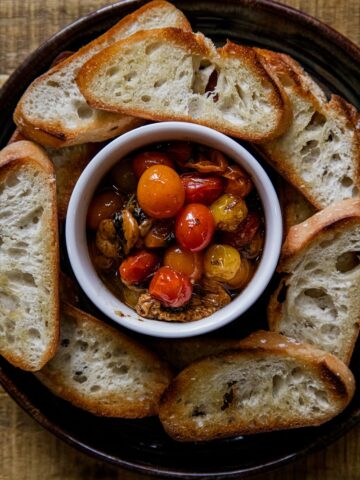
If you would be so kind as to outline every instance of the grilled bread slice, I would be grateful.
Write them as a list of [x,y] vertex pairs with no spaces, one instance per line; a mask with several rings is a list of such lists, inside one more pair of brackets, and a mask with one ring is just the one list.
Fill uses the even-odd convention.
[[0,153],[0,333],[0,354],[14,365],[25,370],[38,370],[55,354],[59,332],[58,291],[59,259],[58,229],[57,222],[55,177],[52,164],[42,149],[29,141],[20,141],[5,147]]
[[126,116],[94,110],[87,105],[75,82],[75,77],[79,69],[88,59],[114,42],[139,30],[154,28],[172,26],[187,30],[192,30],[184,15],[170,3],[160,0],[156,0],[147,4],[131,14],[125,17],[107,32],[84,47],[74,54],[51,69],[32,83],[20,100],[15,111],[14,120],[18,127],[25,136],[45,146],[58,147],[101,141],[111,138],[142,124],[142,120]]
[[140,418],[157,414],[161,395],[170,382],[172,375],[166,363],[162,361],[153,353],[120,332],[69,304],[61,303],[61,336],[59,348],[54,358],[35,376],[56,395],[81,408],[100,416],[128,418]]
[[332,353],[348,364],[359,332],[360,312],[360,268],[359,264],[360,246],[360,199],[341,201],[321,211],[302,223],[291,228],[284,244],[278,270],[284,275],[268,306],[268,318],[270,329],[303,342],[307,342]]
[[223,48],[217,50],[209,39],[200,34],[196,34],[173,28],[162,28],[137,33],[112,45],[89,60],[80,70],[77,76],[77,81],[81,91],[90,105],[95,108],[137,116],[153,120],[177,120],[194,122],[212,127],[231,135],[254,142],[271,139],[281,134],[288,126],[290,119],[287,97],[279,82],[268,74],[266,62],[253,48],[235,45],[229,41]]
[[283,429],[319,425],[329,420],[341,412],[347,405],[353,396],[355,387],[354,378],[350,370],[336,357],[311,346],[292,341],[278,334],[258,331],[239,343],[238,349],[202,359],[183,370],[172,382],[162,398],[160,409],[160,419],[167,433],[176,440],[185,441],[213,440],[217,438]]
[[328,102],[324,93],[296,61],[286,55],[264,50],[257,50],[258,54],[264,57],[285,88],[291,103],[293,111],[293,120],[289,129],[280,137],[270,142],[260,146],[265,158],[318,209],[324,208],[335,202],[358,196],[360,185],[360,116],[354,107],[338,96],[333,95]]

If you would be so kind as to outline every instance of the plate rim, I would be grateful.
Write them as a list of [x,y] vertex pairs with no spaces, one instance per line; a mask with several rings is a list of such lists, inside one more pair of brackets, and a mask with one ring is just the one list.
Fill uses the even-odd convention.
[[[40,425],[69,445],[97,459],[128,470],[150,475],[166,478],[174,478],[191,479],[198,478],[225,479],[245,478],[267,472],[296,461],[311,453],[326,447],[344,435],[351,429],[360,422],[360,407],[354,410],[348,418],[346,424],[340,424],[335,433],[320,436],[313,443],[294,453],[259,465],[223,472],[185,473],[158,466],[145,466],[109,455],[76,439],[48,419],[27,397],[4,370],[0,367],[0,383],[13,400]],[[108,17],[119,7],[124,9],[123,14],[134,10],[147,2],[143,0],[119,0],[111,4],[101,7],[73,21],[43,41],[37,49],[26,57],[23,61],[14,71],[0,89],[0,102],[9,104],[14,96],[18,99],[29,83],[21,80],[24,74],[34,62],[49,63],[50,52],[66,36],[69,43],[83,30],[85,26],[92,25]],[[266,12],[277,13],[291,19],[295,17],[309,28],[321,33],[330,41],[360,64],[360,47],[351,40],[333,28],[314,17],[291,6],[280,3],[274,0],[225,0],[225,4],[243,5],[248,8],[255,7]],[[14,83],[21,86],[15,96],[12,91]],[[175,5],[182,2],[174,1]]]

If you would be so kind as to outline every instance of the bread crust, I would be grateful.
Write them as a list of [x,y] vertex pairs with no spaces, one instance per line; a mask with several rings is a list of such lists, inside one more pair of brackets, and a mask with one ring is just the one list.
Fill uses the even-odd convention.
[[[198,361],[183,370],[171,383],[162,398],[159,415],[166,432],[173,438],[179,441],[204,441],[237,435],[250,434],[287,428],[294,428],[320,425],[342,411],[348,405],[355,391],[355,380],[350,370],[338,359],[334,356],[310,346],[293,341],[279,334],[262,331],[258,331],[241,341],[236,350],[221,353]],[[210,424],[203,428],[197,427],[195,423],[178,417],[178,401],[188,389],[197,389],[193,381],[198,374],[205,377],[209,368],[215,363],[239,362],[239,368],[241,365],[241,361],[246,359],[255,360],[259,358],[271,358],[274,357],[293,360],[319,378],[326,384],[330,400],[333,404],[336,411],[320,419],[307,418],[291,420],[285,425],[275,418],[267,420],[267,424],[261,423],[255,425],[245,420],[240,424]],[[203,400],[211,403],[211,398]],[[176,418],[176,423],[172,420]]]
[[[263,49],[256,49],[257,53],[265,59],[273,73],[283,85],[290,85],[291,90],[297,96],[303,99],[313,108],[315,112],[319,112],[326,117],[330,112],[342,119],[344,128],[353,132],[354,136],[352,144],[352,161],[354,168],[354,183],[360,190],[360,124],[359,120],[360,116],[355,107],[347,102],[341,97],[333,94],[328,102],[322,90],[311,78],[296,61],[287,55]],[[318,210],[327,206],[320,202],[307,183],[298,173],[292,164],[290,159],[275,142],[259,146],[266,160],[288,181],[305,196],[306,199]]]
[[[202,34],[197,34],[170,27],[137,32],[132,35],[113,44],[90,59],[78,72],[76,80],[80,90],[91,107],[117,113],[121,113],[156,121],[178,120],[192,122],[214,128],[226,134],[249,141],[256,142],[268,141],[281,135],[288,127],[292,117],[290,103],[281,83],[265,68],[266,62],[250,47],[240,46],[228,41],[223,48],[216,50]],[[93,78],[97,76],[102,66],[113,57],[121,53],[122,49],[151,38],[158,41],[168,42],[186,49],[189,54],[196,55],[210,60],[215,64],[225,58],[232,58],[241,59],[257,77],[261,77],[262,81],[271,91],[270,103],[277,115],[273,129],[264,134],[251,133],[244,131],[240,133],[238,129],[233,129],[227,126],[204,119],[199,119],[186,115],[177,114],[173,116],[156,111],[151,112],[134,107],[130,104],[121,106],[104,102],[91,92],[89,86]]]
[[93,335],[98,334],[100,339],[105,334],[110,334],[112,338],[117,339],[119,344],[144,364],[158,366],[159,376],[157,384],[149,386],[152,390],[151,399],[138,399],[138,401],[127,399],[125,394],[122,398],[119,392],[102,394],[92,397],[77,392],[73,389],[60,369],[55,368],[51,369],[51,363],[35,375],[39,380],[56,395],[78,407],[99,416],[127,418],[141,418],[158,414],[160,396],[172,378],[172,373],[168,365],[155,354],[118,330],[66,302],[61,302],[61,313],[70,316],[75,322],[79,329],[90,329]]
[[36,367],[30,364],[28,359],[24,358],[11,348],[1,351],[2,356],[14,365],[24,370],[32,371],[36,371],[40,369],[55,355],[59,336],[60,323],[59,316],[59,242],[56,201],[56,191],[55,176],[53,166],[43,149],[29,141],[23,140],[11,144],[4,148],[0,153],[0,179],[6,177],[8,173],[19,171],[25,166],[31,165],[33,169],[45,174],[51,197],[49,201],[51,205],[51,217],[49,227],[49,233],[51,236],[51,256],[52,258],[50,266],[53,289],[52,293],[53,297],[53,302],[48,304],[48,308],[51,309],[52,325],[48,327],[48,348],[45,350]]
[[91,127],[73,129],[65,127],[61,122],[47,121],[39,119],[28,118],[24,109],[25,96],[30,96],[35,87],[51,78],[53,73],[61,71],[95,48],[107,45],[115,35],[137,21],[145,13],[160,8],[177,10],[178,18],[177,22],[180,29],[191,31],[191,27],[185,16],[171,4],[162,0],[153,0],[122,19],[105,33],[82,48],[77,52],[58,63],[47,72],[34,80],[18,103],[14,113],[14,121],[25,137],[33,140],[45,146],[56,148],[91,142],[101,142],[125,132],[143,125],[144,121],[138,118],[126,117],[107,112],[102,112],[101,119],[93,120]]

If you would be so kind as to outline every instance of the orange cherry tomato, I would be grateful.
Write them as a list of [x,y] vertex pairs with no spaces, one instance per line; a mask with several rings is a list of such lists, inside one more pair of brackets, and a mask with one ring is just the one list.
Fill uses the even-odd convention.
[[173,241],[175,237],[174,232],[174,224],[173,220],[160,220],[155,223],[150,230],[146,236],[144,241],[146,248],[162,248],[167,246]]
[[184,188],[181,179],[174,169],[164,165],[155,165],[145,170],[141,177],[138,184],[137,193],[138,202],[145,213],[154,218],[159,219],[170,218],[176,215],[180,210],[184,204],[185,196]]
[[174,270],[168,266],[164,266],[157,270],[150,283],[149,288],[149,293],[167,307],[177,308],[182,306],[190,300],[192,293],[192,285],[189,278],[185,275]]
[[211,212],[209,208],[203,204],[193,203],[185,206],[176,219],[175,230],[175,235],[177,240],[181,247],[192,252],[197,252],[206,248],[211,241],[215,230],[215,223]]
[[203,175],[198,173],[184,173],[181,177],[185,190],[185,203],[202,203],[206,205],[210,205],[213,202],[222,194],[224,187],[224,180],[218,176]]
[[97,230],[101,221],[105,219],[111,218],[114,213],[122,208],[123,200],[116,192],[111,190],[107,190],[102,192],[95,195],[91,201],[88,209],[86,223],[88,228],[92,230]]
[[148,279],[151,274],[157,269],[160,263],[160,259],[158,255],[152,252],[149,252],[145,250],[141,250],[133,255],[127,257],[121,264],[119,268],[119,272],[122,280],[127,284],[134,284],[141,283]]
[[139,179],[146,169],[152,166],[161,164],[162,165],[166,165],[169,167],[174,168],[174,163],[168,155],[164,153],[157,151],[148,151],[137,154],[133,160],[133,169],[135,174]]
[[190,252],[185,250],[179,246],[175,245],[167,249],[165,253],[163,262],[165,266],[169,266],[178,272],[187,275],[191,280],[196,281],[200,279],[202,275],[203,267],[203,255],[199,252]]

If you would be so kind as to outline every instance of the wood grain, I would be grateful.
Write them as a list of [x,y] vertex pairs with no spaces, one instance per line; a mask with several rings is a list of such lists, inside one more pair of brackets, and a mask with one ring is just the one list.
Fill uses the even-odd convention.
[[[96,461],[72,449],[41,428],[26,414],[22,411],[4,391],[0,389],[0,480],[38,480],[43,478],[49,480],[138,480],[151,478],[120,470]],[[0,0],[0,67],[2,75],[10,73],[43,41],[62,27],[82,15],[102,6],[105,2],[95,0]],[[360,425],[331,446],[296,463],[282,468],[273,473],[253,478],[260,480],[360,480]],[[360,45],[360,0],[288,0],[283,3],[307,12],[332,26]],[[0,82],[5,78],[0,74]]]

